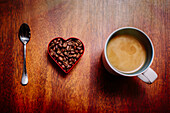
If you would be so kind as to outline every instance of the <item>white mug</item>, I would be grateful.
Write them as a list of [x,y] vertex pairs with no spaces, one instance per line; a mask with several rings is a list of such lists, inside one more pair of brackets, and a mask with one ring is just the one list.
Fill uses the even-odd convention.
[[[150,67],[150,66],[152,63],[154,56],[154,50],[153,45],[149,37],[142,31],[136,28],[132,27],[125,27],[118,29],[111,33],[107,40],[106,41],[103,52],[102,53],[102,58],[103,64],[106,69],[106,70],[115,75],[124,76],[130,77],[137,76],[142,80],[147,83],[151,84],[152,83],[156,80],[157,76],[157,75]],[[144,46],[145,46],[146,52],[146,56],[147,54],[146,60],[144,64],[138,71],[131,73],[125,73],[118,70],[111,65],[108,59],[107,54],[107,47],[109,40],[118,35],[132,35],[137,38],[138,38],[138,40],[142,41]]]

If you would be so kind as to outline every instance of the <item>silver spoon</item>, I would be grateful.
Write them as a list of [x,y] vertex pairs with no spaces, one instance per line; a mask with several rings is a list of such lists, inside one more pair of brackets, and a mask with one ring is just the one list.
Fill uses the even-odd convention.
[[28,81],[28,77],[26,67],[26,44],[29,42],[31,34],[30,35],[30,30],[29,26],[25,23],[23,23],[20,28],[19,33],[19,38],[22,43],[23,43],[24,47],[24,63],[22,76],[21,83],[23,85],[27,85]]

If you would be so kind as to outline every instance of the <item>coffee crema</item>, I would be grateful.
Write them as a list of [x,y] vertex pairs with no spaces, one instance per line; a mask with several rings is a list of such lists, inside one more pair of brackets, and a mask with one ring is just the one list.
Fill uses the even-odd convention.
[[145,48],[135,37],[128,35],[119,35],[115,37],[114,37],[108,42],[107,49],[107,56],[109,61],[111,65],[119,71],[126,73],[132,73],[137,71],[144,65],[146,58],[146,52]]

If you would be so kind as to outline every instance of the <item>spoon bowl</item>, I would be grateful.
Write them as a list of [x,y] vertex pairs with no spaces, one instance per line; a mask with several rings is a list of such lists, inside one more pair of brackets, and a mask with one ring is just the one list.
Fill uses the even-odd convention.
[[29,26],[25,23],[24,23],[20,26],[19,33],[19,37],[20,41],[24,44],[27,44],[29,42],[31,34],[30,35],[30,30]]

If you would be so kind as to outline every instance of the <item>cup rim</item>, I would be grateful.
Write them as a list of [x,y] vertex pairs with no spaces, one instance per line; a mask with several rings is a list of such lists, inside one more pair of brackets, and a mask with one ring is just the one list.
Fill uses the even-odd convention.
[[[110,68],[114,71],[120,75],[127,76],[131,77],[141,75],[139,74],[143,73],[149,68],[153,61],[154,55],[154,49],[153,44],[151,40],[147,34],[138,28],[134,27],[123,27],[119,28],[112,32],[108,37],[105,43],[104,50],[104,55],[106,59],[106,61]],[[149,64],[148,65],[142,72],[138,73],[127,73],[129,74],[121,72],[114,68],[110,63],[107,57],[107,52],[106,51],[108,43],[111,37],[117,32],[121,30],[125,30],[123,29],[131,29],[136,30],[140,32],[145,35],[145,36],[149,41],[150,44],[152,48],[152,56]]]

